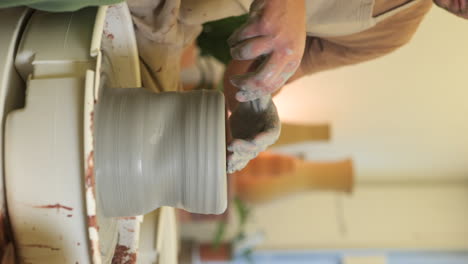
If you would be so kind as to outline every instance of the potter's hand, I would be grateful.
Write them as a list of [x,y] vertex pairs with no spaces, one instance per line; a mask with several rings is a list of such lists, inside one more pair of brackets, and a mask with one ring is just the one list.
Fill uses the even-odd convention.
[[279,136],[281,127],[276,107],[272,101],[270,96],[266,96],[259,99],[249,102],[240,103],[229,119],[233,139],[227,148],[231,153],[228,157],[227,161],[228,169],[228,173],[232,173],[245,167],[249,161],[257,156],[260,152],[265,150],[269,146],[276,142]]
[[231,47],[231,54],[235,60],[250,60],[254,59],[261,60],[260,66],[253,72],[248,73],[231,77],[231,83],[241,90],[236,95],[236,99],[241,102],[251,101],[263,96],[271,94],[283,86],[286,82],[295,72],[299,66],[304,52],[306,38],[305,7],[305,0],[256,0],[252,3],[248,21],[229,38],[228,42]]

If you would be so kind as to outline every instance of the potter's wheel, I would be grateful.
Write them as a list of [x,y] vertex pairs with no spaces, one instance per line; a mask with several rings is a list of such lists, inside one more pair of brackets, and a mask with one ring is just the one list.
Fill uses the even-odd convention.
[[[199,213],[222,213],[227,205],[225,165],[224,100],[222,93],[210,91],[156,94],[127,87],[141,87],[138,55],[131,17],[126,4],[98,8],[87,8],[71,13],[59,13],[33,12],[23,8],[0,10],[5,13],[0,18],[7,20],[0,24],[0,33],[6,36],[7,52],[0,48],[0,56],[6,67],[0,74],[0,101],[5,130],[4,158],[5,186],[11,225],[18,255],[23,263],[55,264],[68,263],[136,263],[140,237],[140,227],[143,217],[105,217],[146,213],[160,206],[172,206]],[[163,207],[157,232],[148,232],[157,236],[159,242],[144,249],[148,252],[158,251],[158,258],[165,263],[175,263],[177,254],[174,209]],[[140,199],[149,207],[130,213],[104,214],[105,210],[118,208],[121,196],[106,205],[103,201],[116,194],[115,189],[133,199],[140,194],[153,196],[154,200]],[[151,166],[152,170],[136,170],[145,172],[150,184],[141,181],[142,177],[123,169],[123,164],[135,158],[136,153],[145,153],[141,169]],[[115,94],[137,94],[141,100],[128,109],[131,97],[117,96],[122,102],[117,111],[103,112]],[[142,123],[146,127],[145,140],[141,140],[133,133],[121,133],[123,140],[112,126],[103,125],[105,121],[111,124],[122,124],[121,128],[135,132]],[[108,112],[121,117],[128,113],[130,122],[118,122],[103,113]],[[128,110],[143,109],[140,102],[146,100],[150,115]],[[140,147],[144,141],[151,153],[131,150]],[[138,204],[128,198],[125,210],[135,208]],[[112,173],[103,174],[104,168],[118,168],[119,175]],[[146,233],[155,222],[151,218],[141,233]],[[136,122],[143,116],[149,116],[152,122]],[[146,263],[154,263],[154,254],[149,254]],[[109,162],[113,156],[124,157],[116,162]],[[138,191],[136,182],[146,189],[141,192],[129,192]],[[120,145],[124,141],[131,142],[127,148]],[[117,145],[117,149],[104,147]],[[178,162],[165,162],[168,158]]]
[[[138,58],[131,19],[125,4],[104,8],[88,8],[72,13],[50,13],[34,12],[30,18],[28,9],[14,9],[0,10],[3,19],[10,19],[0,25],[14,25],[9,32],[11,47],[3,59],[8,70],[0,74],[1,85],[0,102],[3,107],[2,118],[8,118],[5,125],[5,185],[10,219],[17,248],[17,253],[22,262],[55,264],[60,263],[110,263],[114,256],[118,262],[133,263],[138,249],[139,229],[142,217],[122,218],[106,218],[100,212],[100,205],[96,203],[96,193],[94,177],[93,138],[93,115],[100,88],[105,85],[112,87],[140,87]],[[25,83],[20,79],[27,80],[26,105],[21,109]],[[16,71],[12,68],[15,59]],[[5,72],[11,76],[4,78]],[[11,109],[19,109],[9,114]]]

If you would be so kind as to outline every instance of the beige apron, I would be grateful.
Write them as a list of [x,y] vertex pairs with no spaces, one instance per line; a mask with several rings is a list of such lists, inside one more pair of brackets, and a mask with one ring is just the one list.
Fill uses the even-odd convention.
[[156,92],[165,91],[181,91],[180,78],[180,62],[181,56],[185,48],[192,43],[201,31],[203,23],[231,16],[240,15],[248,12],[247,2],[243,0],[203,0],[127,0],[128,5],[132,14],[140,57],[143,87]]

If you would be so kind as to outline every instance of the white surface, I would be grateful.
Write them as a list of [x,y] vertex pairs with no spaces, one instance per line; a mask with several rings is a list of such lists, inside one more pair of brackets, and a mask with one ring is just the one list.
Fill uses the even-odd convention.
[[[458,18],[434,6],[409,44],[394,53],[374,61],[314,75],[292,84],[284,89],[275,99],[282,119],[296,122],[329,123],[331,128],[330,148],[339,153],[350,153],[356,167],[358,181],[426,180],[468,179],[468,99],[468,92],[466,79],[468,68],[468,35],[466,31],[468,21]],[[314,145],[306,145],[301,148],[306,154],[314,151]]]
[[158,264],[178,264],[178,244],[179,243],[175,209],[170,207],[163,207],[162,206],[158,223],[156,241],[156,250],[158,253]]
[[110,5],[107,10],[106,20],[104,26],[102,38],[102,52],[104,56],[103,60],[104,64],[108,64],[108,69],[105,71],[112,76],[107,83],[108,87],[117,88],[128,88],[141,87],[141,80],[136,40],[134,36],[134,32],[132,20],[130,13],[126,4]]
[[140,245],[139,256],[137,260],[137,264],[152,264],[157,263],[158,254],[156,244],[157,246],[158,226],[159,221],[161,214],[162,209],[157,209],[150,213],[145,215],[140,231]]
[[[28,83],[27,106],[9,115],[6,132],[6,174],[7,194],[10,216],[20,259],[25,262],[40,263],[110,263],[117,243],[130,250],[135,255],[138,248],[138,229],[141,220],[113,219],[103,217],[95,203],[94,193],[93,172],[93,159],[91,153],[93,149],[93,117],[94,105],[100,85],[100,70],[101,54],[99,50],[100,35],[103,31],[106,8],[101,8],[96,18],[96,9],[91,8],[71,13],[35,13],[23,35],[15,63],[19,73]],[[122,4],[114,7],[114,19],[120,19],[120,24],[127,23],[126,31],[110,44],[123,44],[127,49],[126,59],[119,57],[117,62],[112,58],[122,55],[114,53],[106,59],[116,67],[123,63],[130,71],[119,74],[119,79],[133,85],[139,85],[138,59],[135,40],[128,28],[132,25],[126,6]],[[137,230],[132,234],[118,229],[122,227]],[[13,103],[11,95],[7,94],[7,104]],[[114,80],[112,75],[107,75],[103,81]],[[4,25],[1,30],[9,29]]]
[[[86,70],[93,66],[90,58],[89,49],[92,37],[92,31],[96,13],[96,9],[86,9],[81,11],[72,13],[55,13],[35,12],[28,23],[28,27],[23,35],[17,56],[15,60],[15,65],[19,73],[25,81],[30,78],[51,78],[77,76],[77,75],[84,76]],[[47,34],[46,39],[43,34]]]
[[[37,263],[62,263],[71,262],[90,263],[90,253],[89,249],[83,188],[83,170],[81,162],[82,144],[81,136],[84,84],[83,69],[92,65],[86,43],[90,41],[94,10],[70,14],[62,14],[48,15],[44,13],[35,13],[29,21],[28,27],[24,32],[15,62],[23,79],[28,80],[26,107],[10,114],[6,124],[5,167],[8,208],[18,255],[22,261]],[[48,32],[48,36],[44,39],[44,32]]]
[[[0,41],[0,122],[2,129],[0,129],[0,150],[4,149],[4,133],[3,129],[6,116],[11,110],[19,108],[24,104],[24,95],[25,85],[16,71],[13,64],[15,52],[19,41],[18,37],[25,23],[28,12],[26,8],[17,8],[6,10],[0,10]],[[6,223],[6,217],[7,217],[5,196],[4,183],[4,152],[0,151],[0,217],[2,222]]]
[[28,87],[27,108],[23,110],[17,110],[9,115],[6,126],[6,173],[7,199],[18,255],[23,261],[37,264],[44,263],[89,263],[88,237],[87,236],[85,218],[86,213],[82,188],[82,164],[78,162],[81,158],[81,150],[80,129],[82,125],[79,117],[82,110],[83,92],[84,82],[79,78],[61,78],[63,79],[31,80]]
[[178,231],[176,217],[176,212],[174,208],[166,207],[162,207],[146,215],[143,222],[141,230],[141,241],[140,254],[137,263],[140,264],[176,264],[178,255],[179,245]]

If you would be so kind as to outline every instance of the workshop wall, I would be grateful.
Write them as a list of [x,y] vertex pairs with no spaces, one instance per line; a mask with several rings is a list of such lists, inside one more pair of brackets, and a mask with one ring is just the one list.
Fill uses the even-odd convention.
[[[330,149],[336,152],[351,154],[354,159],[359,180],[370,181],[381,180],[388,181],[413,179],[430,180],[439,180],[468,179],[468,81],[467,77],[468,57],[468,34],[466,34],[467,21],[456,17],[439,8],[434,7],[423,22],[419,30],[410,44],[383,58],[353,66],[309,76],[286,87],[276,98],[282,120],[304,123],[322,124],[329,123],[331,131]],[[311,155],[315,153],[314,144],[294,148]]]

